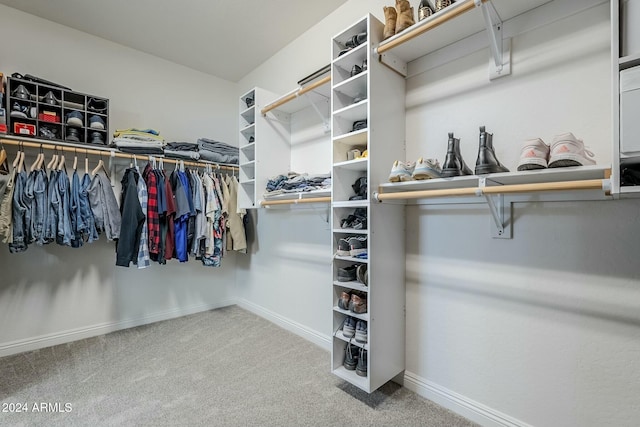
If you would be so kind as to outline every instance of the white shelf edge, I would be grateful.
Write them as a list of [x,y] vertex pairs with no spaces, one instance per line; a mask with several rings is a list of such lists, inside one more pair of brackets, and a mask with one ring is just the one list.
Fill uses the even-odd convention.
[[345,336],[344,335],[342,330],[338,330],[334,336],[334,337],[339,339],[345,342],[354,344],[355,345],[368,351],[369,349],[368,342],[366,343],[361,343],[355,340],[355,336],[354,338],[349,338]]
[[339,66],[339,62],[346,61],[345,57],[346,58],[347,58],[351,56],[355,56],[357,51],[364,50],[368,44],[368,40],[361,44],[342,55],[337,57],[333,59],[332,64]]
[[369,292],[369,288],[361,283],[360,282],[352,281],[346,282],[334,281],[333,284],[335,286],[347,288],[355,290],[357,290],[368,293]]
[[369,70],[368,69],[361,72],[354,76],[352,76],[345,80],[335,85],[332,89],[336,91],[340,92],[340,89],[344,86],[346,86],[357,80],[361,78],[363,78],[367,75]]
[[254,167],[255,165],[255,160],[251,160],[253,161],[246,162],[239,165],[241,167]]
[[255,179],[250,179],[252,180],[241,181],[240,184],[242,185],[251,184],[255,184]]
[[333,370],[332,373],[342,379],[352,384],[368,393],[369,391],[369,376],[364,377],[358,376],[354,371],[350,371],[343,367],[345,366],[340,366]]
[[253,124],[250,124],[241,129],[240,132],[243,133],[252,128],[255,127],[255,123],[251,123]]
[[[351,145],[343,141],[347,140],[355,139],[358,137],[363,134],[367,134],[368,132],[368,126],[367,128],[356,131],[350,132],[333,137],[333,142],[344,143],[349,145]],[[357,142],[356,144],[358,145],[364,143],[362,142]],[[366,136],[364,142],[366,143]]]
[[368,264],[369,261],[368,258],[364,259],[348,256],[340,256],[336,255],[334,258],[337,260],[347,261],[360,263],[367,264]]
[[355,201],[335,201],[332,203],[332,207],[341,208],[354,208],[363,207],[368,208],[370,204],[368,200],[359,200]]
[[[366,170],[368,158],[366,157],[362,158],[351,160],[335,163],[333,165],[334,168],[342,168],[356,170]],[[355,168],[352,166],[364,166],[364,169]]]
[[368,234],[368,229],[360,230],[352,229],[348,228],[346,229],[333,229],[332,231],[333,233],[346,234],[359,234],[364,235]]
[[255,103],[254,105],[240,112],[240,115],[244,117],[246,114],[251,112],[251,110],[255,110]]
[[360,314],[352,312],[352,311],[340,309],[338,306],[334,306],[333,309],[336,312],[356,318],[362,320],[369,321],[369,315],[368,311],[367,313]]
[[333,116],[338,116],[353,109],[355,110],[356,109],[368,103],[368,99],[365,99],[361,101],[360,102],[349,105],[333,112]]
[[255,142],[254,142],[247,144],[240,147],[239,149],[244,151],[245,150],[248,148],[252,148],[255,147]]

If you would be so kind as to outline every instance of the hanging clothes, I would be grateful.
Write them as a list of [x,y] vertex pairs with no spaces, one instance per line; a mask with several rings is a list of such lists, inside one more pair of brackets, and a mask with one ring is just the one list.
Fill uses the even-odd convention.
[[60,202],[59,197],[59,191],[57,190],[58,182],[58,171],[53,168],[50,172],[47,192],[48,196],[47,197],[48,202],[47,211],[48,209],[45,225],[45,243],[51,243],[56,241],[58,220],[58,206]]
[[148,199],[147,202],[147,212],[148,240],[148,250],[150,255],[157,259],[160,249],[160,220],[158,211],[159,201],[157,182],[157,175],[152,170],[151,164],[147,162],[142,175],[146,185]]
[[56,242],[58,244],[66,246],[71,246],[71,242],[73,238],[70,215],[70,183],[66,171],[62,169],[58,171],[58,176],[57,195],[59,202],[57,206],[58,211],[57,214],[58,220]]
[[106,239],[112,241],[119,238],[120,234],[122,220],[120,210],[114,193],[111,186],[110,179],[103,170],[98,170],[92,179],[87,191],[90,207],[94,218],[96,230],[99,233],[104,232]]
[[26,236],[27,230],[26,219],[27,205],[25,201],[25,195],[27,176],[25,171],[19,171],[15,177],[12,206],[13,236],[13,240],[9,247],[10,253],[17,253],[27,251],[27,246]]
[[246,237],[244,225],[244,215],[246,214],[246,210],[238,207],[238,186],[239,184],[235,176],[227,178],[229,193],[229,211],[228,224],[229,232],[228,234],[231,238],[231,245],[226,247],[227,249],[245,253],[247,248]]
[[136,170],[137,192],[139,201],[143,214],[145,217],[140,237],[137,261],[138,270],[139,269],[147,268],[150,264],[150,258],[148,242],[148,220],[146,214],[148,207],[148,193],[146,185],[143,178],[141,176],[137,165],[135,169]]
[[165,236],[165,260],[169,260],[174,257],[175,247],[175,220],[177,211],[176,208],[176,202],[175,197],[170,180],[168,175],[164,171],[164,179],[166,195],[167,213],[166,212],[167,222],[167,226]]
[[119,266],[129,267],[130,263],[138,261],[138,251],[145,220],[145,216],[138,197],[137,172],[134,168],[129,168],[125,172],[121,182],[122,188],[120,209],[121,215],[121,229],[116,248],[116,265]]
[[4,191],[0,193],[0,237],[4,243],[13,243],[13,230],[12,211],[13,205],[14,185],[16,174],[16,169],[14,168],[10,173],[6,181],[6,185],[3,184],[4,187]]

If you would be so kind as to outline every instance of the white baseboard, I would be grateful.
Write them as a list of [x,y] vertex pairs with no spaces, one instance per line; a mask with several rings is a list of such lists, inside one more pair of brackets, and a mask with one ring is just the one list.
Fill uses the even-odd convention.
[[425,379],[411,372],[405,371],[404,380],[404,386],[408,389],[468,419],[486,427],[532,427],[530,425],[466,397]]
[[235,304],[234,299],[227,299],[209,304],[204,304],[174,309],[145,316],[136,318],[104,323],[81,328],[67,330],[65,331],[4,343],[0,343],[0,357],[2,357],[52,346],[97,336],[120,330],[193,314]]
[[328,351],[331,351],[331,346],[332,342],[330,336],[322,334],[299,323],[291,320],[265,308],[249,301],[245,299],[239,298],[234,302],[240,307],[268,320],[289,331],[315,344]]

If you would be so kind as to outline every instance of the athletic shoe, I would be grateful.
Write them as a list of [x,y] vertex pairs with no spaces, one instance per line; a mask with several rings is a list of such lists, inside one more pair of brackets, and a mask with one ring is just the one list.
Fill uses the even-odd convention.
[[102,99],[90,98],[88,102],[88,110],[95,112],[102,113],[106,113],[107,111],[107,101]]
[[89,141],[93,144],[100,144],[104,145],[104,140],[103,135],[99,132],[92,132],[91,135],[91,141]]
[[550,151],[550,147],[539,138],[526,140],[524,143],[521,150],[520,159],[517,168],[518,171],[541,169],[547,168]]
[[585,149],[583,141],[578,139],[571,133],[565,133],[555,137],[551,146],[549,163],[548,167],[552,168],[557,167],[584,166],[597,164],[593,159],[594,155],[591,151]]
[[350,316],[347,316],[344,321],[343,324],[342,330],[345,337],[350,338],[354,337],[356,333],[356,328],[357,326],[356,319]]
[[67,133],[65,139],[66,141],[75,142],[80,142],[78,129],[72,128],[73,127],[68,127],[67,129]]
[[90,117],[89,121],[90,125],[90,128],[102,130],[106,129],[105,128],[105,122],[100,116],[94,115]]
[[367,302],[366,297],[362,297],[355,293],[354,292],[351,296],[349,303],[349,310],[355,313],[360,314],[367,312]]
[[66,117],[67,117],[66,121],[67,125],[72,126],[82,127],[84,125],[83,118],[83,114],[78,111],[73,111],[69,112]]
[[27,105],[23,105],[18,102],[14,102],[12,108],[12,110],[10,114],[11,117],[22,118],[26,119],[28,116],[27,114],[29,110],[29,108]]
[[348,244],[350,245],[350,255],[353,257],[368,253],[367,252],[367,236],[358,236],[349,238]]
[[350,256],[350,245],[349,240],[350,242],[351,237],[346,237],[348,238],[343,238],[339,239],[337,253],[338,256]]
[[337,275],[337,280],[341,282],[355,281],[356,279],[356,265],[352,265],[352,266],[338,268]]
[[343,365],[346,369],[352,371],[356,369],[358,363],[359,355],[359,348],[354,344],[348,343],[345,349],[345,357]]
[[368,372],[367,365],[367,352],[368,351],[361,347],[356,367],[356,374],[363,377],[366,377]]
[[412,174],[412,178],[416,180],[422,180],[440,178],[442,174],[442,170],[437,159],[423,159],[421,156],[416,163]]
[[415,166],[416,165],[410,162],[405,163],[401,161],[396,160],[393,165],[389,177],[389,181],[392,182],[410,181],[413,179],[412,177]]
[[356,276],[358,281],[366,286],[368,286],[368,269],[367,264],[361,264],[357,266],[356,271]]
[[358,320],[355,326],[355,341],[359,343],[366,343],[368,342],[367,333],[367,322],[363,320]]

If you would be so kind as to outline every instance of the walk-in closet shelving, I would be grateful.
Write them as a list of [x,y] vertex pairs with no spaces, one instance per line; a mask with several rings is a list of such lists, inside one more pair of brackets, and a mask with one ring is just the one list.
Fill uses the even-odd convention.
[[281,122],[267,122],[260,111],[270,100],[274,98],[275,94],[260,88],[254,88],[241,96],[239,100],[239,152],[240,162],[238,206],[247,209],[259,207],[258,200],[265,188],[269,178],[289,169],[290,159],[287,147],[288,129]]
[[[331,93],[332,121],[332,226],[333,278],[332,282],[333,316],[332,372],[339,377],[370,393],[404,370],[404,307],[405,303],[404,206],[370,203],[374,190],[387,179],[389,158],[404,157],[404,135],[405,81],[401,76],[379,63],[372,49],[381,40],[383,24],[370,14],[332,39],[332,89]],[[350,342],[367,351],[367,374],[363,376],[344,367],[345,351]],[[355,237],[367,237],[367,259],[336,255],[340,239]],[[344,336],[341,327],[347,315],[367,323],[367,344],[362,344]],[[367,300],[367,312],[359,314],[340,308],[338,301],[343,292],[356,293]],[[352,265],[366,265],[368,272],[368,284],[356,280],[338,281],[338,270]],[[355,227],[342,221],[357,209],[366,216],[366,227]],[[361,200],[349,200],[355,195],[353,185],[359,178],[367,178],[367,188]],[[349,50],[349,46],[358,34],[366,34],[366,40]],[[365,121],[354,128],[354,122]]]
[[[271,94],[265,101],[264,106],[258,106],[259,116],[257,123],[257,129],[260,134],[263,125],[270,127],[272,131],[268,138],[259,138],[258,144],[263,143],[269,147],[274,147],[282,158],[286,160],[286,167],[274,171],[268,178],[281,174],[285,174],[291,171],[292,148],[297,144],[304,144],[308,142],[307,138],[321,140],[326,137],[328,149],[329,140],[331,75],[320,71],[315,78],[284,95],[278,96]],[[258,192],[257,198],[259,206],[266,207],[286,207],[322,205],[326,207],[330,200],[331,193],[330,189],[296,193],[289,193],[273,196],[261,196],[266,187],[266,180],[265,185],[256,187]],[[308,114],[313,115],[300,120],[301,114]],[[328,171],[315,171],[322,174]],[[272,132],[277,128],[277,135]],[[262,161],[259,155],[256,160]],[[296,170],[296,172],[310,172]]]

